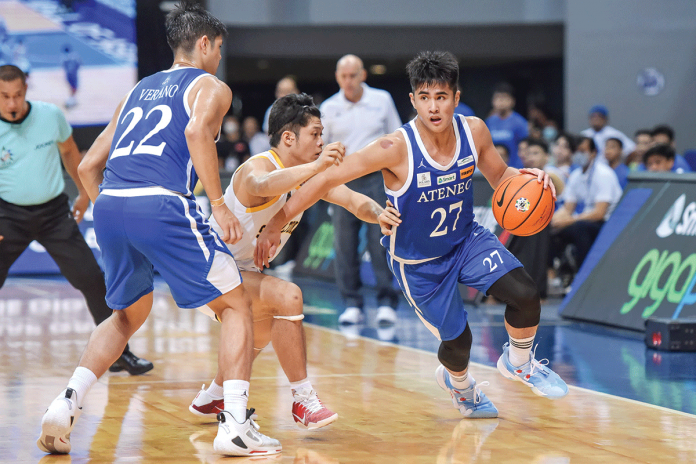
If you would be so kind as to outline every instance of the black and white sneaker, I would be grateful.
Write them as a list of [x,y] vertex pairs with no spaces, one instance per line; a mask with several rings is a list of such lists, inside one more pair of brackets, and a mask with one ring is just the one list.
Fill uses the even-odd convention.
[[77,393],[72,389],[67,387],[51,404],[44,415],[41,423],[42,429],[41,434],[37,442],[38,448],[42,451],[53,454],[67,454],[71,451],[70,434],[75,424],[81,413],[81,409],[77,405]]
[[245,423],[238,423],[230,413],[226,411],[218,413],[217,418],[219,422],[218,432],[213,444],[214,451],[228,456],[246,456],[269,455],[280,453],[282,451],[282,447],[279,441],[266,436],[260,433],[258,425],[253,420],[254,408],[247,410],[246,419]]

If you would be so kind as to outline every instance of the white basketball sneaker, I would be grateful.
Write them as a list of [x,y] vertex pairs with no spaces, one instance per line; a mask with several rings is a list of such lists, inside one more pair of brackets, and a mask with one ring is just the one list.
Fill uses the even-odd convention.
[[51,404],[46,411],[41,422],[42,429],[41,434],[37,442],[38,448],[42,451],[53,454],[67,454],[71,451],[70,434],[75,424],[81,413],[81,408],[77,408],[77,393],[72,389],[67,387]]
[[239,424],[230,413],[226,411],[219,413],[217,417],[219,422],[218,432],[213,444],[214,451],[229,456],[249,456],[270,455],[279,453],[283,450],[279,441],[266,436],[260,433],[258,425],[253,421],[254,409],[247,409],[246,422]]

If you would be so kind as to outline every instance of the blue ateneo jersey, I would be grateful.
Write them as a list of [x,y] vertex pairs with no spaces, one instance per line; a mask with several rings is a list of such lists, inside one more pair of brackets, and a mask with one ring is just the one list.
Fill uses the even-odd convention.
[[118,117],[118,124],[114,135],[101,189],[120,189],[159,186],[186,196],[191,195],[198,179],[193,167],[184,132],[190,118],[190,110],[187,99],[190,90],[199,79],[210,74],[198,68],[183,67],[160,72],[143,79],[129,93]]
[[434,259],[446,255],[465,241],[471,232],[474,222],[472,177],[478,158],[469,127],[464,117],[455,114],[453,120],[456,137],[456,150],[450,162],[444,167],[433,160],[427,152],[416,128],[414,119],[400,128],[407,142],[409,163],[408,180],[398,192],[385,188],[388,197],[401,214],[402,223],[395,229],[393,235],[382,237],[381,242],[395,260],[408,264],[414,264]]

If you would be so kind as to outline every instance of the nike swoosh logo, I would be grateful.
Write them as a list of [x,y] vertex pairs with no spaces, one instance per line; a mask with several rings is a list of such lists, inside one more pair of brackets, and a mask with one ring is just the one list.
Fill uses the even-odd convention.
[[298,420],[304,424],[305,424],[306,412],[303,417],[301,417],[293,413],[293,416]]
[[505,188],[503,192],[499,201],[497,201],[497,205],[501,208],[504,200],[505,194],[510,183],[508,183]]

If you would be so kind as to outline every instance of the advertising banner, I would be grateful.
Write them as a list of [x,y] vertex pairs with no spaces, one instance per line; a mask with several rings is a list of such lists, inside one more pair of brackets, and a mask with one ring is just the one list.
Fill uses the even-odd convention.
[[675,318],[696,318],[696,174],[642,173],[631,175],[620,204],[602,230],[573,283],[572,290],[565,298],[559,310],[562,316],[593,321],[636,330],[644,330],[644,319],[651,317]]

